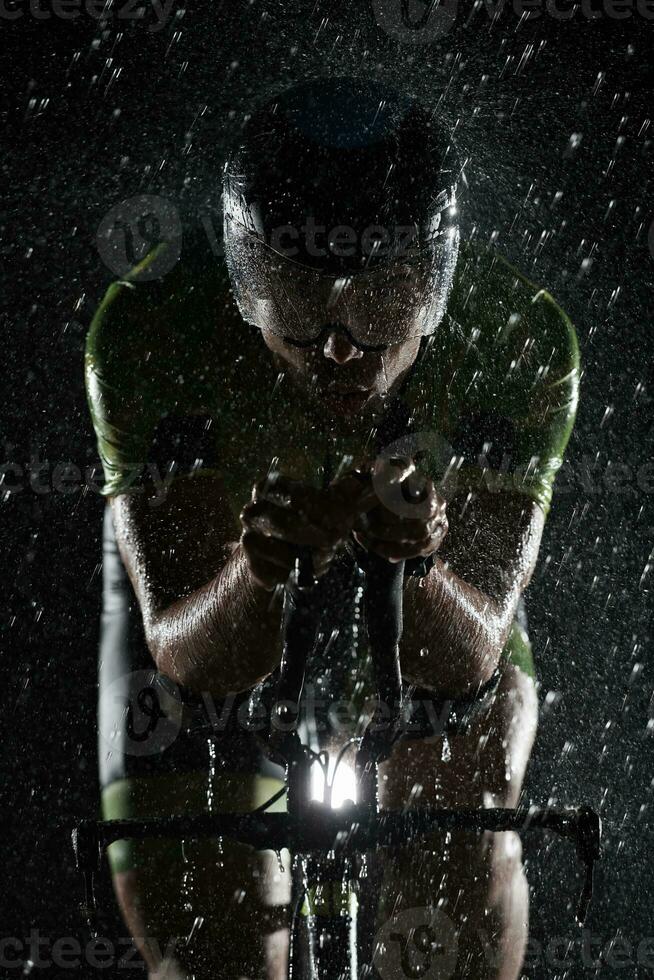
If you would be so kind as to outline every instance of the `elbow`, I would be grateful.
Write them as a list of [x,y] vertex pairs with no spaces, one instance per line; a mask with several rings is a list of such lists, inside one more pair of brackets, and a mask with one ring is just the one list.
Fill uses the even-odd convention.
[[163,616],[157,616],[144,622],[145,640],[157,671],[177,684],[192,689],[192,680],[187,659],[181,656],[181,651],[176,651],[176,645],[171,637]]
[[201,646],[184,630],[175,630],[164,613],[150,619],[145,628],[146,641],[157,671],[187,691],[198,696],[207,695],[217,698],[223,698],[229,695],[246,693],[268,677],[278,667],[281,657],[281,652],[272,651],[273,655],[263,661],[258,657],[255,663],[242,656],[242,651],[236,657],[233,650],[224,649],[216,642]]
[[201,671],[201,661],[188,648],[188,642],[182,642],[183,632],[175,628],[174,618],[165,610],[158,613],[152,613],[143,620],[145,640],[157,671],[178,685],[199,694],[207,690],[206,671]]
[[[454,628],[442,637],[443,644],[437,656],[420,659],[410,653],[407,659],[407,679],[411,682],[438,692],[441,697],[456,699],[467,696],[491,679],[498,666],[511,626],[511,616],[501,603],[489,598],[477,615],[471,616],[464,622],[459,621]],[[430,649],[430,644],[424,636],[421,640],[421,647]]]
[[509,636],[516,610],[519,592],[514,597],[501,601],[490,599],[485,620],[485,628],[478,637],[478,646],[476,659],[480,666],[480,680],[488,681],[496,669]]

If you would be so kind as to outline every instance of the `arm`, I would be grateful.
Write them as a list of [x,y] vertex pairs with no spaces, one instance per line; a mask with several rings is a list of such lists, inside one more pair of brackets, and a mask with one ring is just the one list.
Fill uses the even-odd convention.
[[121,494],[111,499],[118,545],[141,607],[147,642],[158,670],[189,689],[218,695],[247,690],[272,672],[280,662],[281,596],[276,587],[286,581],[296,559],[298,545],[311,547],[315,574],[323,574],[356,518],[356,505],[363,506],[367,497],[359,482],[345,477],[323,492],[271,475],[255,485],[251,501],[242,509],[240,529],[227,504],[221,479],[216,473],[174,480],[164,501],[155,505],[151,494]]
[[487,491],[476,495],[466,505],[465,498],[453,501],[448,509],[450,528],[432,569],[421,585],[415,578],[408,579],[405,588],[405,620],[401,651],[402,672],[414,683],[453,697],[467,694],[472,686],[487,681],[495,669],[512,625],[519,597],[528,584],[536,563],[545,518],[540,506],[523,495],[508,492],[494,493]]
[[192,690],[220,695],[249,689],[277,666],[282,652],[279,640],[280,602],[253,579],[239,541],[240,529],[227,504],[219,475],[206,475],[173,481],[164,501],[155,506],[149,494],[121,494],[110,499],[118,545],[141,607],[146,639],[158,670]]
[[460,495],[448,503],[450,531],[438,547],[438,558],[422,589],[413,579],[405,587],[405,628],[401,653],[404,673],[417,683],[453,696],[465,693],[491,676],[509,633],[519,596],[530,580],[536,561],[544,523],[550,504],[556,474],[561,464],[575,419],[580,372],[577,340],[572,324],[548,293],[537,288],[495,253],[468,248],[448,308],[458,328],[443,335],[445,350],[433,375],[433,389],[427,388],[419,424],[426,430],[442,431],[442,406],[446,407],[446,431],[452,442],[452,453],[464,466],[451,471]]

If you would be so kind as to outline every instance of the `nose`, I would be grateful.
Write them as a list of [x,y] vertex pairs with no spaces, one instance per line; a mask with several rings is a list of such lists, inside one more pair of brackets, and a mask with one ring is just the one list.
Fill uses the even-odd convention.
[[328,336],[324,345],[323,354],[325,358],[333,360],[336,364],[341,365],[353,360],[363,357],[363,351],[352,344],[348,338],[343,333],[335,331],[331,331]]

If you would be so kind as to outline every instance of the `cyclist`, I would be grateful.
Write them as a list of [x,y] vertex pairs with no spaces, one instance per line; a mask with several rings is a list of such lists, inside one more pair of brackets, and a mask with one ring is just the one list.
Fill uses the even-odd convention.
[[[573,425],[579,372],[575,331],[555,301],[491,251],[460,241],[455,189],[460,176],[453,145],[425,105],[379,82],[332,77],[283,91],[248,117],[225,166],[223,189],[225,263],[201,249],[190,250],[162,279],[148,276],[165,244],[109,289],[88,332],[86,363],[89,402],[106,478],[104,601],[100,661],[100,770],[104,818],[256,807],[281,786],[280,771],[264,760],[240,708],[279,664],[281,593],[301,546],[308,548],[338,632],[317,672],[316,685],[365,693],[368,662],[356,622],[356,591],[366,553],[406,562],[401,663],[426,737],[399,740],[380,768],[381,807],[516,805],[538,721],[534,668],[520,599],[533,571],[555,479]],[[152,976],[284,976],[288,879],[273,856],[224,842],[123,841],[110,848],[114,885],[125,921],[138,941]],[[424,904],[437,894],[466,946],[455,976],[517,978],[526,940],[528,899],[518,840],[508,832],[474,840],[455,835],[445,856],[437,850],[417,868],[388,870],[383,907]],[[224,724],[212,737],[182,733],[150,754],[132,746],[128,715],[114,695],[132,672],[154,668],[189,701],[209,693]],[[419,503],[412,504],[382,476],[397,455],[424,470]],[[445,737],[426,722],[430,707],[448,708]],[[169,463],[165,494],[152,477]]]

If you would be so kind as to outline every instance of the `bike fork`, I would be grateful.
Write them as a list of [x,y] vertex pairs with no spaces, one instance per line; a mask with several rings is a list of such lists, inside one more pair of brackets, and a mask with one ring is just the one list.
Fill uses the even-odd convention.
[[298,855],[294,861],[293,876],[294,913],[291,928],[291,946],[289,958],[289,979],[294,980],[357,980],[357,901],[353,886],[350,862],[332,856],[320,859]]

